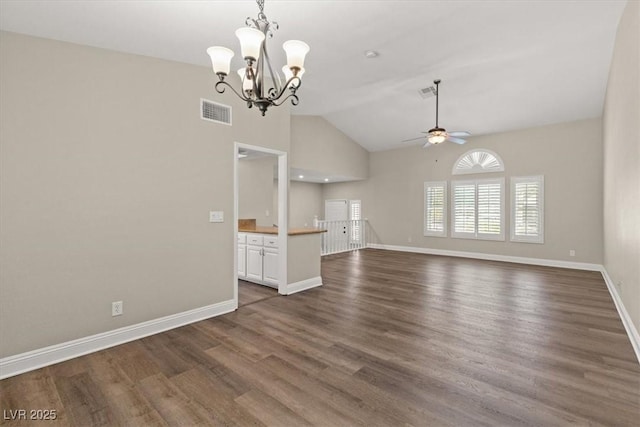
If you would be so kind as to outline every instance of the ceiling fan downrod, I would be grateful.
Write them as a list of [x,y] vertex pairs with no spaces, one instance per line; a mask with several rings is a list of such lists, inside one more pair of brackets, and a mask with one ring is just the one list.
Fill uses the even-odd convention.
[[438,124],[439,106],[439,85],[441,81],[440,79],[437,79],[433,81],[436,86],[436,124],[435,128],[437,129],[439,128]]

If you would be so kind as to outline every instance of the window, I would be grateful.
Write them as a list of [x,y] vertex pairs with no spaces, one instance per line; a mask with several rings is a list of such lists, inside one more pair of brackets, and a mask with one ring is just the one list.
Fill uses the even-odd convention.
[[447,181],[440,181],[438,182],[424,182],[424,236],[430,236],[447,237]]
[[361,222],[361,200],[349,200],[349,218],[351,221],[351,243],[361,243],[362,239]]
[[483,149],[476,149],[467,152],[458,158],[454,165],[452,172],[452,175],[485,173],[492,172],[504,172],[504,164],[498,154],[489,150]]
[[495,179],[460,181],[452,181],[452,224],[452,237],[473,239],[496,240],[504,240],[504,178]]
[[544,243],[544,176],[531,176],[529,177],[515,177],[511,178],[511,241],[519,242],[538,243]]

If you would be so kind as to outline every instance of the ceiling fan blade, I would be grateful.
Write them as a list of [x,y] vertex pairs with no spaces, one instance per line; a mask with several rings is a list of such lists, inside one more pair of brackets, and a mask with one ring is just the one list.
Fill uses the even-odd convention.
[[467,141],[461,138],[458,138],[449,136],[447,139],[449,141],[458,144],[465,144],[466,142]]
[[406,143],[414,141],[426,139],[424,138],[426,137],[422,136],[420,137],[412,138],[400,141],[403,143]]
[[434,144],[431,144],[428,140],[423,146],[422,148],[424,149],[429,148],[429,147]]
[[471,133],[467,131],[455,131],[447,133],[451,136],[456,137],[472,136],[471,135]]

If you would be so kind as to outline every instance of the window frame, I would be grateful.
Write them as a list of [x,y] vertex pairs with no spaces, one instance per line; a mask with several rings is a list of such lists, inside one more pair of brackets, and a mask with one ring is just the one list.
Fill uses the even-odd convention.
[[[448,233],[448,185],[447,181],[430,181],[424,182],[423,193],[423,235],[427,237],[447,237]],[[428,188],[443,188],[442,220],[442,231],[429,230],[427,227],[428,221],[428,194],[427,192]]]
[[[498,241],[505,241],[505,218],[506,214],[505,209],[505,177],[494,178],[463,180],[451,180],[451,238],[479,240]],[[478,201],[478,185],[499,184],[500,194],[499,213],[500,211],[500,233],[496,234],[479,232],[478,227],[479,210]],[[474,227],[474,232],[460,232],[456,231],[456,187],[474,185],[474,219],[473,223]]]
[[[511,177],[510,182],[510,236],[510,242],[527,243],[544,244],[544,225],[545,221],[544,198],[544,175],[534,175],[532,176],[527,176]],[[539,222],[539,233],[534,236],[530,236],[516,235],[516,215],[517,211],[516,200],[516,186],[520,183],[537,183],[539,187],[539,194],[537,206]]]
[[[455,176],[456,175],[480,174],[483,173],[497,173],[504,172],[505,169],[503,160],[497,153],[491,150],[480,148],[470,150],[461,155],[456,161],[453,166],[451,174]],[[479,156],[491,156],[497,164],[495,166],[487,168],[480,164],[475,163],[471,164],[469,158],[473,158],[476,154]],[[461,164],[466,162],[466,166]]]
[[[362,203],[360,199],[354,199],[348,201],[348,208],[349,226],[349,242],[353,244],[361,244],[363,240],[363,231],[360,226],[362,219]],[[354,218],[354,206],[357,206],[357,214],[358,218]]]

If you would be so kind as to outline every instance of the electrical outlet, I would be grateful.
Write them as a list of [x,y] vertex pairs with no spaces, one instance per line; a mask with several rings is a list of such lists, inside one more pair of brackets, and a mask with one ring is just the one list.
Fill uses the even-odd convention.
[[569,252],[569,255],[572,257],[574,257],[576,253],[575,250],[571,249]]
[[407,240],[409,244],[410,243],[412,242],[412,238],[410,235]]
[[123,301],[115,301],[117,302],[112,302],[112,316],[119,316],[123,314]]
[[623,282],[622,281],[618,281],[617,283],[617,287],[620,289],[622,289],[623,285]]

